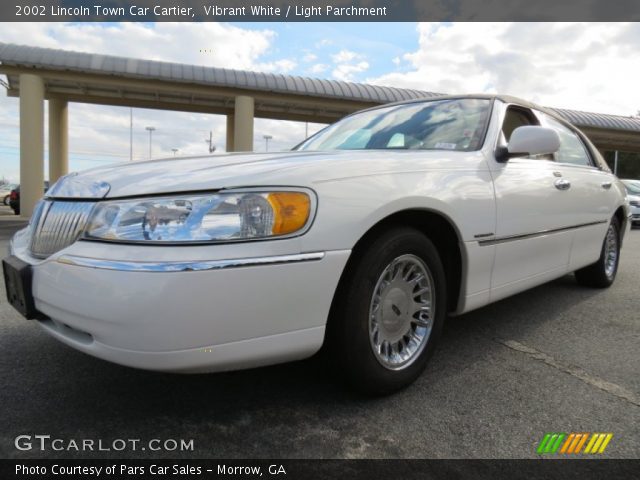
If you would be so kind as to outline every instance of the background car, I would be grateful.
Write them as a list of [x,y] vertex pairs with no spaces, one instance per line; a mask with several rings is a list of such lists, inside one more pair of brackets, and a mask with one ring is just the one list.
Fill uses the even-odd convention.
[[[20,185],[16,185],[14,189],[10,191],[8,203],[9,205],[16,215],[20,215]],[[46,193],[49,188],[49,181],[44,181],[44,192]]]
[[17,184],[13,184],[8,183],[1,185],[0,186],[0,198],[5,206],[9,206],[9,200],[11,191],[17,187]]
[[640,180],[624,179],[621,180],[625,187],[627,192],[631,209],[632,217],[632,225],[636,226],[640,225]]

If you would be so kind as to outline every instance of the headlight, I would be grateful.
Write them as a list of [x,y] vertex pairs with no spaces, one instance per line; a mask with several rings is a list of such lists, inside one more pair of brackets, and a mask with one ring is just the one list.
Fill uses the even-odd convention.
[[85,232],[85,238],[89,238],[128,242],[151,242],[160,243],[193,242],[197,243],[235,241],[270,238],[303,233],[310,224],[315,203],[313,193],[299,190],[279,191],[242,191],[202,195],[186,195],[99,202],[94,209]]

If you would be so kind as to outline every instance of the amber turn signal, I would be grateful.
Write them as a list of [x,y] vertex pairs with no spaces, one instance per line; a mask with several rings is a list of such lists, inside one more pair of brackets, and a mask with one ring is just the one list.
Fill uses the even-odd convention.
[[303,228],[306,224],[310,215],[310,207],[311,203],[308,194],[301,192],[276,192],[269,193],[267,198],[273,209],[274,217],[272,232],[273,235],[283,235],[295,232]]

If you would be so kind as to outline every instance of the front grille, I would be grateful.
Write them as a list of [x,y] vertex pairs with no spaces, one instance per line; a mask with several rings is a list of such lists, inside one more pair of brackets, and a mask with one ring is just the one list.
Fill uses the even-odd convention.
[[40,258],[44,258],[74,243],[84,230],[94,203],[90,202],[46,201],[39,205],[32,220],[33,231],[30,246],[30,251],[33,256]]

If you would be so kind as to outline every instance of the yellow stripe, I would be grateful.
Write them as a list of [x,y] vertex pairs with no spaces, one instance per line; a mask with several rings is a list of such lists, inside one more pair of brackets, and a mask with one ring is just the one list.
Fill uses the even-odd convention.
[[592,448],[590,453],[595,454],[603,441],[606,435],[604,434],[598,434],[598,437],[595,443]]
[[598,434],[594,434],[596,433],[592,434],[591,438],[584,452],[585,453],[587,454],[591,452],[591,449],[596,440],[598,436]]
[[582,438],[578,445],[577,445],[574,453],[579,454],[588,437],[588,435],[587,433],[583,433],[582,436]]
[[598,452],[600,454],[604,453],[605,450],[613,435],[610,433],[606,435],[605,439],[600,447],[600,448]]
[[566,453],[568,447],[576,435],[575,433],[571,433],[563,445],[560,451],[562,454]]

